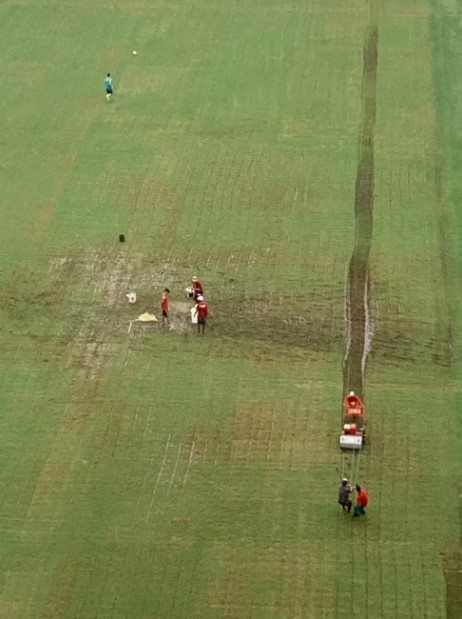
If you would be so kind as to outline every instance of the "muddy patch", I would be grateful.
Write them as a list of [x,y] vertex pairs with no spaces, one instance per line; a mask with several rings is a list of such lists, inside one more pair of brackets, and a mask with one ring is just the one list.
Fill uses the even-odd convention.
[[41,610],[40,617],[65,617],[69,615],[78,575],[79,567],[79,561],[77,553],[69,557],[66,553],[57,563],[52,573],[51,581],[45,601]]
[[202,424],[196,424],[189,429],[188,440],[194,443],[196,456],[204,462],[215,463],[232,461],[241,465],[247,465],[253,463],[270,463],[272,468],[294,469],[306,466],[308,462],[313,462],[323,458],[327,450],[324,441],[318,441],[316,446],[312,447],[312,419],[307,408],[290,405],[286,402],[251,401],[237,404],[233,416],[230,430],[216,427],[208,427]]
[[445,554],[443,567],[446,585],[446,611],[448,619],[459,619],[462,615],[462,541],[449,552]]
[[378,49],[378,29],[376,24],[371,24],[367,32],[363,55],[364,64],[363,73],[362,112],[359,145],[359,159],[357,169],[355,197],[355,233],[353,253],[348,267],[345,299],[346,313],[346,346],[343,371],[344,393],[350,390],[363,394],[366,361],[372,338],[372,329],[370,317],[370,279],[369,262],[372,239],[374,194],[374,133],[376,118],[376,100]]
[[280,453],[283,439],[283,427],[279,421],[277,407],[272,404],[255,402],[239,406],[236,410],[233,423],[231,455],[235,459],[247,461],[264,460],[269,460],[274,453]]
[[[316,397],[313,401],[306,400],[302,403],[296,400],[267,402],[261,401],[242,403],[236,406],[231,432],[231,440],[229,456],[232,460],[244,464],[256,462],[270,463],[273,468],[296,469],[324,461],[329,451],[329,441],[326,430],[324,417],[320,412],[322,404]],[[313,428],[317,429],[317,440],[313,441]]]
[[211,323],[213,329],[218,329],[223,336],[247,342],[256,348],[274,349],[274,354],[282,354],[290,356],[298,350],[307,352],[326,353],[342,346],[341,324],[342,325],[342,306],[338,303],[339,295],[334,284],[331,291],[310,289],[310,296],[300,295],[270,295],[266,293],[248,296],[244,299],[233,298],[213,304]]

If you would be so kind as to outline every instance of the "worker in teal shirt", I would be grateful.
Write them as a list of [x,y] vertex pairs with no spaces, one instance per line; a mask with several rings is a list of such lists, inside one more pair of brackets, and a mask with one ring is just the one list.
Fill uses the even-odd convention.
[[110,73],[108,73],[103,83],[106,94],[106,98],[109,102],[113,94],[113,90],[112,79]]

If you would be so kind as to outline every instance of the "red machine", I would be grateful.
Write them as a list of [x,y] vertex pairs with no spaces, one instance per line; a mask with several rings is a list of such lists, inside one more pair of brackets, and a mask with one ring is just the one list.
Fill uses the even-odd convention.
[[340,447],[343,449],[361,449],[365,442],[365,411],[364,404],[361,398],[352,391],[343,399],[342,431],[340,435]]

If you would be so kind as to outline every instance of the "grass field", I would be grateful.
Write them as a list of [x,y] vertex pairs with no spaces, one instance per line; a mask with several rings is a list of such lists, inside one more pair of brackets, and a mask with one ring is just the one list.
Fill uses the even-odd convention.
[[[461,442],[462,214],[461,209],[462,7],[454,0],[227,0],[115,0],[111,1],[4,0],[0,5],[0,226],[1,395],[0,617],[370,617],[462,617]],[[369,441],[357,474],[371,496],[367,520],[343,518],[336,503],[339,477],[356,472],[350,457],[342,457],[338,443],[344,376],[347,269],[357,250],[368,278],[371,341],[365,376]],[[186,325],[189,308],[184,290],[194,273],[204,282],[212,316],[202,339]],[[171,288],[175,330],[128,322],[145,309],[159,313],[160,291]],[[366,261],[359,210],[366,183],[369,248]],[[114,77],[115,100],[106,103],[101,81],[109,70]],[[375,66],[368,69],[368,40],[376,45]],[[125,293],[135,290],[139,305],[128,305]]]

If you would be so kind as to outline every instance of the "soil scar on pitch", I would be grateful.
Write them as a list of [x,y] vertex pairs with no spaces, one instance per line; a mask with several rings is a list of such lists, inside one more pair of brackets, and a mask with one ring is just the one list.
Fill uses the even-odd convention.
[[348,269],[346,287],[346,346],[343,371],[344,394],[351,390],[362,395],[364,391],[365,367],[372,333],[370,321],[369,302],[370,289],[369,272],[369,262],[372,239],[374,195],[374,134],[376,118],[376,103],[378,52],[378,24],[371,24],[367,31],[363,54],[364,65],[363,70],[362,111],[359,140],[359,155],[356,179],[355,200],[355,229],[354,246]]

